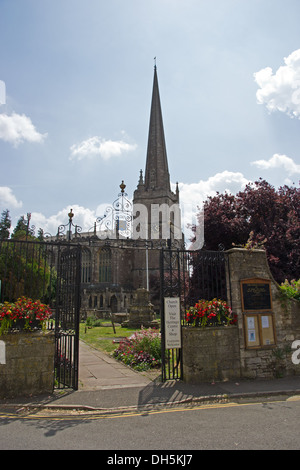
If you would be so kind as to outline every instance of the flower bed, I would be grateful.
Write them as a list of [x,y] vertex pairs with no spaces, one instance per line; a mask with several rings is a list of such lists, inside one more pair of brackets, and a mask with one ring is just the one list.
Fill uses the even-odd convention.
[[49,319],[52,313],[51,309],[46,305],[42,303],[38,300],[34,301],[31,298],[21,297],[14,303],[4,302],[4,304],[0,304],[0,336],[3,335],[12,330],[24,330],[31,331],[37,328],[39,329],[44,327],[46,320]]
[[225,301],[218,299],[214,299],[210,301],[201,299],[194,306],[189,308],[186,312],[185,317],[185,323],[190,326],[202,327],[217,326],[221,326],[234,325],[237,320],[237,316],[233,314],[231,308],[227,305]]
[[142,371],[161,366],[161,338],[160,333],[153,329],[142,329],[136,332],[131,336],[121,341],[117,349],[112,353],[113,357],[132,367],[133,369]]

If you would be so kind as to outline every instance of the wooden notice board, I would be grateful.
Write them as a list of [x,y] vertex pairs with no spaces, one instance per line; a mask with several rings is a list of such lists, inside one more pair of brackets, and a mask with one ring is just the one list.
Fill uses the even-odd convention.
[[274,346],[275,344],[275,334],[273,316],[273,312],[265,312],[263,313],[244,313],[244,320],[245,342],[247,348],[258,348]]
[[247,348],[266,348],[274,346],[276,342],[273,313],[272,308],[271,281],[267,279],[254,279],[246,279],[241,281],[241,293],[244,324],[245,344]]

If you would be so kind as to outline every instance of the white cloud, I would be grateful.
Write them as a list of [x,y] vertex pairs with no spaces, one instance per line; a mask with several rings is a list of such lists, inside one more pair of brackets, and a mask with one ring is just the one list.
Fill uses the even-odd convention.
[[48,134],[41,134],[37,131],[32,123],[31,119],[25,115],[21,115],[16,113],[12,113],[11,115],[4,114],[0,114],[0,139],[13,144],[17,146],[25,141],[36,143],[41,143],[45,138]]
[[218,192],[223,193],[226,191],[230,193],[235,194],[239,191],[244,188],[249,181],[239,172],[231,172],[226,170],[221,173],[216,174],[205,181],[201,180],[197,183],[185,184],[187,183],[179,183],[180,197],[181,204],[190,204],[201,206],[208,196],[212,196]]
[[300,173],[300,165],[295,163],[293,159],[285,155],[275,154],[268,160],[259,160],[252,162],[252,165],[258,166],[257,167],[265,170],[272,169],[282,168],[286,171],[288,175],[291,175]]
[[254,74],[255,81],[260,88],[256,94],[257,100],[259,104],[264,104],[270,112],[278,110],[292,117],[300,118],[300,49],[293,51],[287,58],[284,58],[285,65],[280,66],[274,75],[271,68],[267,67],[259,71]]
[[[68,215],[71,209],[74,215],[72,221],[73,225],[72,230],[74,234],[75,229],[74,226],[78,226],[82,228],[82,232],[87,232],[91,228],[92,228],[96,218],[95,212],[80,205],[75,204],[67,206],[53,215],[47,218],[44,214],[37,212],[32,212],[31,217],[31,224],[35,226],[37,230],[41,227],[44,231],[44,233],[48,233],[52,236],[56,236],[59,226],[68,224],[69,220]],[[65,234],[69,227],[66,227],[63,233]]]
[[[197,183],[179,183],[180,197],[180,204],[182,216],[182,229],[185,233],[185,237],[188,247],[192,232],[186,225],[192,225],[197,223],[197,215],[208,196],[213,196],[218,192],[222,193],[226,192],[235,194],[244,188],[249,181],[244,177],[242,173],[236,172],[225,171],[217,174],[205,180],[201,180]],[[48,217],[39,212],[31,212],[31,226],[35,226],[37,235],[38,228],[42,228],[45,232],[55,237],[59,226],[68,224],[68,217],[71,207],[74,215],[72,222],[82,228],[82,233],[88,232],[93,233],[94,224],[97,218],[102,216],[106,213],[106,209],[112,205],[109,203],[101,203],[94,211],[77,204],[71,204],[54,214]],[[99,230],[105,230],[105,219],[102,225],[97,224],[97,235]],[[11,189],[7,188],[6,195],[12,194]],[[7,202],[4,206],[11,207],[11,203]],[[23,204],[16,201],[18,208]],[[68,229],[67,225],[63,233],[65,234]],[[172,189],[175,190],[175,185],[172,183]],[[1,189],[0,187],[0,204],[1,202]],[[201,240],[202,234],[197,236]],[[74,225],[71,230],[74,234]]]
[[[71,209],[74,215],[72,219],[73,226],[72,227],[72,231],[74,234],[76,224],[80,229],[80,233],[86,233],[88,232],[93,233],[95,223],[97,218],[104,216],[106,209],[111,206],[110,204],[102,203],[94,210],[86,208],[77,204],[71,204],[60,210],[57,213],[47,217],[43,214],[39,212],[31,212],[31,225],[34,225],[36,229],[36,233],[39,228],[42,228],[44,232],[52,236],[56,236],[58,231],[58,227],[62,225],[66,226],[64,230],[62,230],[61,235],[66,235],[69,219],[68,215]],[[97,231],[105,229],[105,225],[101,226],[97,223]]]
[[0,206],[4,209],[16,209],[22,207],[22,202],[17,200],[11,189],[11,188],[3,186],[1,187],[0,185]]
[[[182,226],[187,243],[193,233],[187,228],[187,225],[192,225],[197,223],[197,214],[203,207],[203,203],[207,198],[209,196],[214,196],[217,192],[222,193],[227,192],[233,194],[235,194],[244,189],[249,180],[244,177],[242,173],[238,172],[231,172],[227,170],[208,178],[206,181],[201,180],[197,183],[190,183],[192,184],[182,183],[178,183],[180,194],[180,204],[182,215]],[[172,189],[175,190],[175,185],[172,185]]]
[[[187,242],[192,233],[186,228],[187,224],[193,224],[197,222],[197,214],[207,196],[213,196],[218,192],[222,193],[226,191],[230,193],[234,194],[243,189],[249,181],[244,177],[242,173],[225,171],[209,178],[205,181],[201,180],[197,183],[179,183],[180,197],[180,205],[182,213],[182,224],[186,237]],[[109,203],[102,203],[94,211],[77,204],[71,204],[54,214],[48,217],[41,213],[35,212],[31,212],[31,225],[36,226],[36,231],[41,228],[53,236],[57,235],[57,230],[59,226],[68,224],[68,214],[71,208],[74,214],[73,220],[73,224],[81,227],[83,233],[88,231],[93,232],[94,224],[97,218],[103,216],[107,208],[112,205]],[[106,228],[104,223],[101,230]],[[97,225],[97,232],[101,227]],[[172,184],[173,191],[176,186]]]
[[90,157],[99,156],[105,160],[109,160],[111,158],[116,156],[120,156],[124,152],[128,152],[136,149],[137,146],[134,144],[130,144],[122,140],[117,141],[107,140],[97,136],[95,136],[76,144],[72,145],[70,149],[71,153],[70,160],[74,159],[81,160],[85,158]]

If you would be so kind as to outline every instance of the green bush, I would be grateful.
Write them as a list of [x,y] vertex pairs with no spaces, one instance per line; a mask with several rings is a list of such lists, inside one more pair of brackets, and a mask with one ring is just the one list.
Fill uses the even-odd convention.
[[300,278],[298,281],[294,280],[288,282],[286,279],[285,282],[281,284],[280,288],[282,293],[288,298],[292,298],[297,300],[300,301]]
[[99,327],[103,326],[103,320],[97,318],[93,316],[90,316],[86,318],[86,326],[91,327]]
[[94,326],[94,323],[96,319],[95,317],[88,316],[86,319],[86,326],[90,327]]

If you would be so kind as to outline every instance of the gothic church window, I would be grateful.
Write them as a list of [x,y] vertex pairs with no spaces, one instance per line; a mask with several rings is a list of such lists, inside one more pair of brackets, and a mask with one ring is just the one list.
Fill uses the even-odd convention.
[[82,252],[82,259],[81,278],[81,282],[83,283],[87,283],[91,282],[91,254],[89,250],[85,249]]
[[111,251],[108,249],[101,249],[99,252],[99,282],[111,282]]

